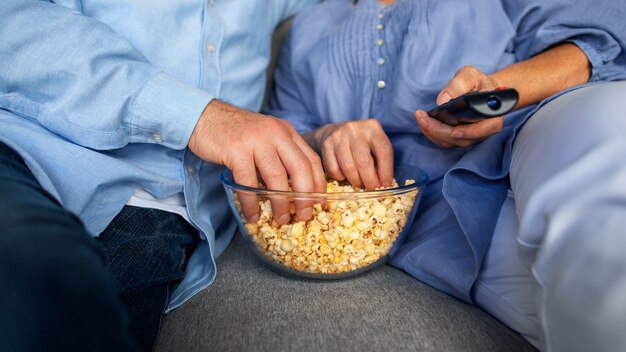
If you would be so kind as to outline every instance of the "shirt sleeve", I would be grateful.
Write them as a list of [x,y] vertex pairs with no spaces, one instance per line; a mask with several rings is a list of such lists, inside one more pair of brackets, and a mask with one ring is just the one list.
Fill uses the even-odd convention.
[[174,149],[185,148],[195,125],[205,107],[214,97],[203,91],[169,76],[155,67],[123,37],[106,25],[70,9],[43,1],[29,0],[0,1],[0,39],[0,108],[14,112],[16,116],[34,120],[45,128],[77,144],[100,150],[120,148],[129,143],[158,143]]
[[591,81],[626,79],[626,20],[626,3],[622,0],[596,0],[592,1],[558,0],[553,1],[537,0],[502,0],[503,7],[516,29],[517,34],[513,44],[515,53],[519,60],[524,60],[556,44],[567,41],[575,43],[585,52],[592,66],[592,74]]

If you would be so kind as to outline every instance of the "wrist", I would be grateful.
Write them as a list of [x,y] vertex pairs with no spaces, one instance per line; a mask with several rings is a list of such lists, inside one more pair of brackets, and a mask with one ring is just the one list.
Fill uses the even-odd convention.
[[303,137],[305,140],[314,151],[320,155],[322,155],[322,146],[325,140],[331,136],[344,122],[337,123],[327,124],[303,135]]
[[307,143],[316,153],[320,154],[321,148],[321,146],[323,139],[321,136],[322,131],[321,131],[325,126],[312,131],[306,133],[302,135],[302,137]]
[[515,88],[512,83],[506,80],[503,76],[499,74],[502,71],[498,71],[489,75],[488,76],[495,88]]
[[204,160],[216,163],[224,164],[220,157],[220,152],[216,150],[221,143],[217,139],[225,139],[225,131],[223,131],[221,119],[227,114],[226,110],[229,106],[232,110],[234,107],[213,98],[206,106],[202,112],[191,135],[188,144],[188,148],[199,157]]

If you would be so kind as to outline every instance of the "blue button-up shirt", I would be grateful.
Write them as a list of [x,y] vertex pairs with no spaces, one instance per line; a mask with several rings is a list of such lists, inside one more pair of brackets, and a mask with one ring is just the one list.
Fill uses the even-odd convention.
[[240,107],[255,110],[260,109],[265,83],[265,70],[269,61],[271,35],[277,24],[315,0],[175,0],[60,0],[51,2],[32,0],[2,0],[0,7],[0,139],[20,153],[41,184],[70,211],[79,216],[91,234],[99,235],[139,187],[158,199],[184,193],[189,219],[201,232],[205,239],[190,259],[186,277],[172,297],[170,310],[211,283],[216,274],[214,258],[222,252],[232,237],[236,225],[229,212],[227,201],[219,180],[220,167],[200,160],[185,147],[202,111],[212,99],[219,98]]

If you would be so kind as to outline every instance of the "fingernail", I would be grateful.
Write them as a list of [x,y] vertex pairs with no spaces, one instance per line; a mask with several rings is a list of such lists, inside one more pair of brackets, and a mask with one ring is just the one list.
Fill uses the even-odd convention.
[[452,138],[462,138],[464,137],[464,133],[460,131],[454,131],[451,135]]
[[301,210],[300,215],[301,215],[300,220],[307,220],[311,217],[313,212],[313,208],[312,207],[308,207]]
[[440,105],[441,104],[448,102],[450,99],[451,101],[451,96],[446,92],[444,92],[441,96],[441,101]]
[[284,224],[288,223],[290,219],[290,215],[286,213],[281,215],[277,218],[277,222],[280,224]]
[[257,223],[259,219],[259,214],[253,214],[249,219],[249,223]]

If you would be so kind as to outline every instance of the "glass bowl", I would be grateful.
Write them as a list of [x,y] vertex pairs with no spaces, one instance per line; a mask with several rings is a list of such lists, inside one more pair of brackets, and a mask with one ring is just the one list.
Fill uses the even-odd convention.
[[[389,188],[369,191],[352,190],[347,183],[329,182],[326,193],[313,193],[271,190],[244,186],[235,183],[231,171],[227,170],[222,173],[221,180],[228,196],[230,207],[237,220],[239,228],[247,246],[257,259],[271,268],[288,276],[312,279],[342,279],[358,275],[382,265],[398,248],[406,234],[412,222],[428,178],[424,172],[414,167],[396,166],[394,177],[400,185]],[[289,201],[291,216],[289,223],[280,226],[273,221],[271,201]],[[294,202],[314,202],[313,218],[306,221],[299,221],[294,214]],[[256,223],[248,222],[242,211],[241,200],[249,207],[258,205],[260,217]]]

